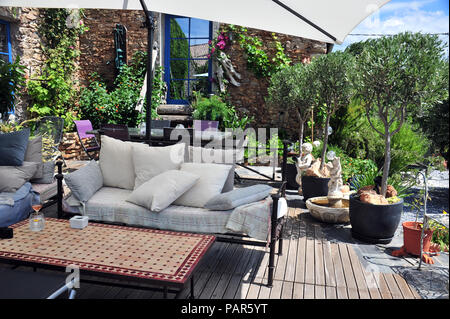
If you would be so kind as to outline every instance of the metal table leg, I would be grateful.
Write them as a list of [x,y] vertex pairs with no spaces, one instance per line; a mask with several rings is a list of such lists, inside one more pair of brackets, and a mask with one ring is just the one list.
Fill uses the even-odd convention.
[[190,287],[190,299],[195,299],[194,290],[194,277],[192,274],[191,278]]

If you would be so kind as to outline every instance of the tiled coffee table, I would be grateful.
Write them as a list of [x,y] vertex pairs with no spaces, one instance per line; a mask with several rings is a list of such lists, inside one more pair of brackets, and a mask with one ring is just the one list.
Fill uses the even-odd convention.
[[209,235],[177,232],[92,223],[82,230],[71,228],[67,220],[46,218],[45,229],[40,232],[33,232],[29,230],[28,219],[11,226],[14,230],[14,238],[0,240],[0,260],[15,264],[58,269],[64,269],[68,266],[79,266],[81,279],[83,283],[83,274],[101,276],[116,279],[134,280],[153,286],[163,287],[165,298],[169,288],[179,290],[184,289],[187,282],[191,279],[191,297],[193,297],[193,272],[205,254],[215,241],[215,236]]

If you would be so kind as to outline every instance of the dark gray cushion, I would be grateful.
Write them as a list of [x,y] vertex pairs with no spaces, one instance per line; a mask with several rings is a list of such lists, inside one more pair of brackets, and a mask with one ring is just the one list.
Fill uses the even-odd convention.
[[21,166],[24,160],[26,151],[28,145],[28,141],[30,133],[30,131],[28,128],[23,130],[15,132],[0,134],[0,166]]
[[30,162],[23,162],[23,165],[19,166],[0,166],[0,192],[15,192],[27,182],[28,182],[35,173],[37,169],[38,163]]
[[267,185],[259,184],[251,186],[242,188],[237,188],[229,192],[219,194],[210,199],[203,207],[212,210],[230,210],[236,207],[254,202],[261,200],[265,198],[269,195],[273,188]]
[[26,149],[24,161],[30,162],[34,162],[39,163],[37,170],[35,174],[32,179],[42,178],[43,176],[43,172],[42,151],[42,137],[43,136],[39,135],[28,141],[27,149]]
[[40,178],[35,178],[34,175],[31,181],[32,183],[45,184],[49,184],[53,183],[55,174],[55,165],[56,165],[55,161],[50,161],[48,162],[43,162],[41,166],[42,166],[42,177]]
[[72,173],[67,174],[64,176],[64,180],[74,196],[81,202],[87,202],[103,185],[103,178],[101,170],[99,164],[93,160],[86,165]]

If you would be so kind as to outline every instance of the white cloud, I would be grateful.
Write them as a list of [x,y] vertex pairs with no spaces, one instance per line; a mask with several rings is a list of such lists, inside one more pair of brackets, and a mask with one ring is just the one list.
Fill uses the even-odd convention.
[[[427,0],[425,1],[416,1],[388,3],[378,12],[366,19],[351,32],[351,34],[395,34],[407,31],[413,32],[432,33],[442,33],[449,32],[449,16],[441,10],[424,10],[425,6],[435,2],[435,0]],[[352,36],[350,34],[342,45],[336,46],[336,50],[342,50],[350,44],[356,42],[363,41],[369,37],[363,36]],[[448,43],[448,36],[442,36],[441,39]]]

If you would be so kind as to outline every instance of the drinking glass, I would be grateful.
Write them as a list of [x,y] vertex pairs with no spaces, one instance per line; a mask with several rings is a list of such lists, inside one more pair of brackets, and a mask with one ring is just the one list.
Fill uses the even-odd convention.
[[41,231],[44,229],[45,225],[45,221],[44,214],[39,211],[43,208],[41,203],[37,203],[37,204],[32,205],[34,212],[30,214],[29,221],[29,226],[31,231]]

